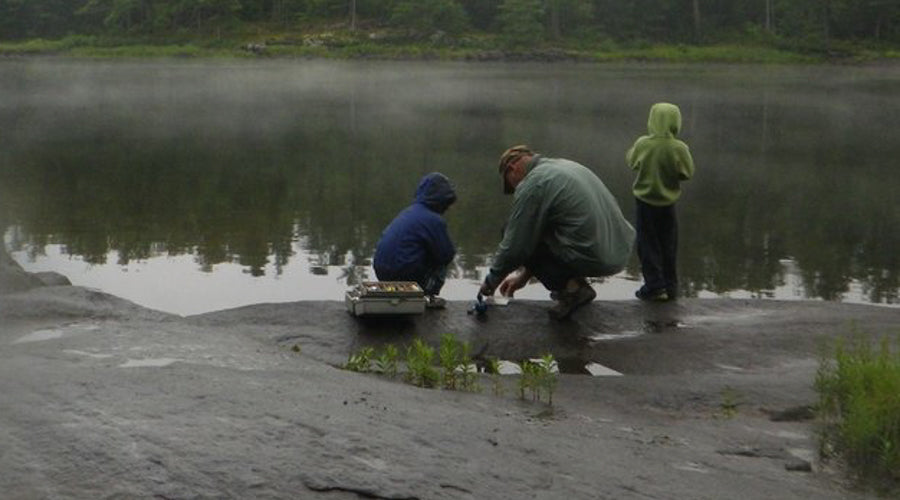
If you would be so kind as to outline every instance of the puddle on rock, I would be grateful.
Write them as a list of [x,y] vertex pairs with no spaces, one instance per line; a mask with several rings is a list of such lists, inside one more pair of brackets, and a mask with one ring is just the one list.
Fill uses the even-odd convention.
[[621,376],[621,373],[606,366],[596,362],[579,358],[567,358],[558,360],[560,373],[571,374],[597,376]]
[[21,337],[13,341],[12,344],[26,343],[60,339],[70,334],[76,334],[80,332],[94,331],[99,329],[99,326],[91,324],[84,324],[72,323],[59,328],[37,330]]
[[688,325],[678,320],[668,320],[664,321],[648,320],[643,322],[639,329],[635,330],[627,330],[615,332],[597,332],[585,337],[588,342],[597,342],[616,341],[630,339],[649,334],[656,334],[687,327]]
[[682,463],[676,463],[672,465],[675,469],[688,472],[694,472],[703,474],[707,474],[711,471],[709,469],[698,463],[694,462],[686,462]]
[[61,329],[45,329],[43,330],[38,330],[17,339],[12,343],[15,344],[44,341],[49,340],[62,339],[64,331]]
[[[623,374],[598,363],[576,358],[565,358],[556,360],[551,368],[551,372],[555,373],[596,376],[622,376]],[[518,362],[506,360],[497,360],[497,370],[500,375],[521,375],[522,371]],[[484,360],[480,359],[475,361],[479,372],[485,373],[489,373],[488,363]],[[539,358],[534,358],[529,360],[536,363],[542,360]]]
[[738,313],[730,313],[697,315],[689,317],[691,322],[698,323],[719,323],[723,322],[736,323],[744,323],[758,321],[761,316],[772,314],[768,311],[762,310],[751,310]]
[[63,352],[69,354],[88,357],[100,359],[113,357],[113,355],[111,354],[96,353],[77,350],[71,349],[64,349]]
[[628,330],[630,331],[625,331],[613,333],[598,333],[588,336],[587,340],[591,342],[612,341],[638,337],[646,333],[646,332],[634,330]]
[[[516,362],[507,360],[498,360],[496,368],[499,375],[520,375],[522,371],[520,364]],[[484,360],[476,360],[476,366],[478,371],[484,373],[490,373],[489,363]],[[557,361],[551,367],[551,373],[559,373],[560,371]],[[536,363],[542,362],[540,358],[533,358],[528,361]]]
[[585,369],[593,376],[623,376],[623,374],[610,368],[609,368],[598,363],[592,363],[585,364]]
[[154,368],[165,367],[179,361],[178,359],[172,358],[150,358],[146,359],[142,359],[138,360],[134,359],[130,359],[118,367],[125,368],[148,367]]
[[676,319],[662,321],[654,320],[645,320],[642,326],[642,333],[653,334],[662,333],[666,331],[687,327],[686,324]]

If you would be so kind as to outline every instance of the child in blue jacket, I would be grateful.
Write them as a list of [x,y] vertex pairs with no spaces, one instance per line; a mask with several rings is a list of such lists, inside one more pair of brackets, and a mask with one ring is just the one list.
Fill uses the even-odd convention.
[[376,247],[373,265],[377,278],[382,281],[416,281],[428,297],[430,305],[440,305],[444,300],[436,298],[444,284],[447,268],[454,258],[456,251],[449,235],[446,222],[442,215],[456,200],[456,194],[450,180],[441,173],[434,172],[423,176],[417,188],[414,202],[399,213],[385,229]]

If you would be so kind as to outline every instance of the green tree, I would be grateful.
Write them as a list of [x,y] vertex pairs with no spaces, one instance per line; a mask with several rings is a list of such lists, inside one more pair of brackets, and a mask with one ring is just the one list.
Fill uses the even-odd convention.
[[213,26],[218,27],[235,20],[241,6],[238,0],[171,0],[159,2],[163,5],[159,12],[162,16],[161,20],[173,28],[194,28],[200,30]]
[[595,0],[594,7],[597,21],[595,29],[613,38],[625,41],[643,40],[660,41],[670,38],[675,31],[672,21],[678,16],[671,16],[669,11],[673,3],[667,0],[637,0],[626,2],[615,0]]
[[389,19],[392,8],[396,0],[306,0],[306,13],[313,18],[338,19],[346,19],[350,28],[354,29],[362,19],[373,19],[381,21]]
[[833,2],[830,20],[832,27],[832,33],[838,38],[886,40],[896,39],[897,30],[900,29],[900,3],[889,0],[845,0]]
[[269,2],[265,2],[257,0],[242,0],[242,6],[241,13],[246,18],[258,20],[263,20],[267,19],[273,22],[285,25],[298,18],[306,10],[307,6],[306,0],[272,0]]
[[561,37],[561,21],[560,19],[563,0],[546,0],[546,9],[549,13],[549,18],[550,35],[553,40],[559,40]]
[[548,28],[551,39],[556,40],[560,39],[569,32],[574,30],[581,26],[589,25],[592,19],[593,9],[593,3],[587,0],[545,0],[545,11],[548,16]]
[[311,16],[317,18],[323,18],[334,19],[344,17],[348,12],[348,0],[309,0],[307,4],[307,13]]
[[133,29],[147,28],[152,18],[152,3],[148,0],[90,0],[78,10],[79,15],[94,17],[101,19],[104,26],[119,30],[129,31]]
[[7,39],[15,39],[23,36],[23,27],[21,21],[24,18],[25,4],[24,0],[0,0],[0,38]]
[[694,28],[694,37],[695,41],[700,41],[701,37],[701,12],[699,2],[699,0],[692,0],[692,16]]
[[121,31],[141,31],[145,32],[159,30],[164,31],[184,29],[203,30],[212,27],[219,28],[237,20],[238,14],[243,7],[239,0],[90,0],[77,11],[82,15],[102,20],[103,25],[111,29]]
[[74,11],[76,7],[64,0],[0,0],[0,39],[14,39],[28,37],[58,36],[79,27],[74,20]]
[[494,27],[499,11],[500,0],[459,0],[459,3],[465,10],[472,26],[477,29],[484,30],[489,30]]
[[465,11],[462,6],[453,0],[401,0],[394,7],[391,18],[391,23],[396,26],[405,28],[411,32],[419,34],[427,34],[440,30],[449,33],[459,33],[468,26],[468,22]]
[[350,28],[351,30],[355,31],[357,26],[357,0],[349,0],[349,6]]
[[499,21],[500,25],[500,31],[507,43],[514,46],[535,46],[543,40],[543,27],[542,22],[544,10],[541,0],[504,0],[500,7]]

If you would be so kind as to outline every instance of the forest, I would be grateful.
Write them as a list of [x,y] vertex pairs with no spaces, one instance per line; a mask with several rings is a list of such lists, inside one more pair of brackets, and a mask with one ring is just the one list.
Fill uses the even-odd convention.
[[122,40],[140,39],[143,43],[167,43],[179,37],[195,40],[235,39],[250,33],[318,33],[332,31],[364,37],[368,43],[397,41],[433,44],[451,44],[479,38],[504,48],[561,46],[624,47],[657,44],[683,45],[750,44],[803,52],[831,52],[846,47],[896,48],[900,42],[900,0],[381,0],[0,0],[0,41],[13,42],[26,40],[89,37]]

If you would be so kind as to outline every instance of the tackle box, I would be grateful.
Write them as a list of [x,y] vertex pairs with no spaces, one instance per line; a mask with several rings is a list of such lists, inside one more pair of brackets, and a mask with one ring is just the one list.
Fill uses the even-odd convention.
[[426,301],[423,290],[416,282],[400,281],[382,281],[380,282],[363,282],[348,290],[345,294],[345,304],[349,312],[355,316],[374,315],[396,315],[419,314],[425,313]]

